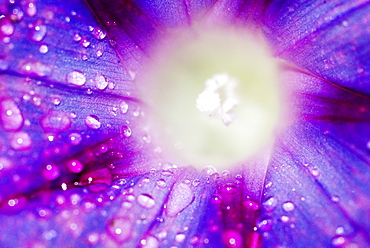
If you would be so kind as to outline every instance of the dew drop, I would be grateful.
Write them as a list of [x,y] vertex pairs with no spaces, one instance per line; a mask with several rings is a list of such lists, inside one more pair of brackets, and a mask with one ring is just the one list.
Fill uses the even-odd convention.
[[275,208],[277,204],[277,200],[275,198],[271,197],[267,199],[263,204],[264,208],[267,212],[270,212],[274,211]]
[[86,48],[90,46],[89,45],[92,43],[85,37],[81,39],[80,42],[81,45]]
[[286,202],[282,204],[284,205],[282,206],[284,211],[289,212],[293,211],[295,208],[295,206],[293,202],[289,201]]
[[183,233],[178,233],[175,237],[175,241],[179,243],[181,243],[185,241],[186,235]]
[[82,138],[80,134],[78,133],[73,133],[69,134],[69,140],[71,144],[75,146],[80,144],[82,140]]
[[44,130],[47,131],[59,132],[67,130],[70,128],[71,124],[70,116],[67,113],[59,111],[50,111],[47,115],[41,118],[41,125]]
[[36,75],[40,77],[42,77],[49,76],[51,72],[52,68],[51,65],[46,64],[36,61],[27,61],[29,62],[24,62],[20,67],[21,71],[29,75]]
[[67,83],[79,86],[83,86],[86,82],[86,78],[84,74],[82,72],[75,70],[68,73],[66,79]]
[[13,22],[18,22],[22,20],[24,16],[24,14],[22,10],[19,6],[15,6],[15,7],[11,9],[10,18]]
[[1,18],[1,15],[0,18],[0,32],[1,36],[11,36],[14,32],[14,26],[11,21],[11,20],[6,17]]
[[10,146],[15,150],[27,150],[31,148],[31,146],[32,142],[30,137],[27,132],[21,131],[20,132],[12,133],[10,137]]
[[223,232],[222,239],[226,247],[240,248],[243,247],[243,239],[241,235],[238,231],[232,230],[227,230]]
[[94,115],[90,115],[86,117],[84,122],[86,126],[92,129],[99,129],[101,126],[101,124],[98,117]]
[[243,203],[244,206],[247,211],[255,211],[259,210],[260,207],[258,202],[252,199],[246,199]]
[[48,46],[44,44],[43,44],[39,46],[39,52],[42,54],[46,54],[49,50]]
[[13,131],[17,130],[21,128],[23,124],[23,117],[20,110],[17,105],[13,100],[9,99],[5,99],[0,102],[0,107],[2,124],[4,129],[8,131]]
[[77,42],[81,40],[83,38],[77,33],[75,33],[73,37],[73,40]]
[[160,188],[165,188],[166,187],[166,183],[165,180],[161,179],[159,179],[156,181],[156,185]]
[[141,248],[157,248],[161,247],[159,246],[159,242],[156,237],[151,236],[147,236],[146,238],[141,240],[140,243],[141,244]]
[[96,52],[96,57],[99,58],[103,55],[103,53],[101,49],[97,49]]
[[28,16],[31,17],[35,16],[37,12],[37,9],[35,3],[31,2],[27,4],[25,8],[25,11]]
[[108,85],[108,81],[106,79],[102,74],[98,73],[95,77],[95,85],[99,90],[103,90],[107,88]]
[[257,226],[258,230],[259,230],[263,232],[268,231],[272,228],[273,224],[273,220],[271,218],[267,217],[262,219],[257,222]]
[[57,95],[56,96],[52,96],[51,100],[53,104],[53,105],[57,106],[60,105],[61,101],[61,97]]
[[343,246],[347,243],[347,239],[345,237],[341,236],[338,236],[334,237],[331,241],[332,245],[336,247],[345,247]]
[[314,168],[313,169],[312,168],[310,172],[313,177],[318,177],[320,175],[320,171],[318,169]]
[[46,26],[44,25],[44,21],[42,20],[38,20],[34,22],[29,26],[30,30],[29,31],[28,36],[32,41],[39,42],[43,40],[45,38],[47,30]]
[[131,236],[132,230],[132,224],[131,226],[132,221],[125,217],[116,217],[118,218],[113,218],[108,224],[106,228],[107,228],[107,232],[114,240],[118,242],[122,242],[126,240]]
[[126,114],[128,110],[129,107],[127,103],[126,102],[122,100],[119,105],[121,113],[124,114]]
[[43,169],[42,174],[45,179],[49,181],[55,180],[56,179],[60,176],[60,172],[59,168],[55,165],[51,165],[49,164]]
[[132,132],[132,130],[127,126],[122,126],[122,132],[124,136],[128,138],[129,137],[131,136]]
[[199,179],[194,179],[192,183],[192,184],[194,187],[198,187],[200,184],[201,183]]
[[106,32],[102,29],[99,27],[95,27],[93,30],[93,34],[96,39],[101,40],[105,38],[106,36]]
[[166,204],[167,206],[166,211],[167,215],[173,217],[177,215],[192,203],[194,199],[194,192],[193,192],[188,184],[180,183],[176,183],[173,187],[172,191],[171,191]]
[[5,59],[1,59],[0,57],[0,72],[6,72],[4,71],[8,70],[9,66],[9,64]]
[[150,209],[154,207],[155,203],[154,199],[149,195],[147,194],[142,194],[138,196],[137,201],[139,204],[141,206],[145,208]]
[[83,165],[79,160],[73,159],[75,160],[69,160],[67,163],[67,167],[70,172],[74,173],[78,173],[82,171],[83,169]]

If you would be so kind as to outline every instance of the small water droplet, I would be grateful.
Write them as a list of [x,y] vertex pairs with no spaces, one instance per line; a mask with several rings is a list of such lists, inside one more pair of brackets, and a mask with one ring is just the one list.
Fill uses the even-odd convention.
[[81,39],[80,42],[81,45],[86,48],[90,46],[89,45],[92,43],[85,37]]
[[142,194],[138,196],[137,201],[139,204],[140,205],[145,208],[150,209],[154,207],[155,203],[154,199],[149,195],[147,194]]
[[78,173],[82,171],[83,169],[83,165],[79,160],[75,159],[71,160],[70,159],[67,163],[67,167],[70,172],[74,173]]
[[228,247],[239,248],[243,247],[243,239],[240,233],[241,232],[239,232],[235,230],[225,230],[222,236],[223,243]]
[[1,36],[11,36],[14,32],[14,27],[10,19],[6,17],[3,16],[2,19],[0,15],[0,32]]
[[71,122],[69,114],[59,111],[50,111],[46,116],[42,117],[40,122],[43,129],[47,131],[59,132],[64,131],[69,129],[71,125]]
[[178,233],[175,237],[175,241],[179,243],[181,243],[185,241],[186,235],[183,233]]
[[46,180],[51,181],[56,179],[60,176],[60,172],[59,168],[55,165],[48,164],[43,170],[42,173],[43,176]]
[[81,143],[82,139],[81,135],[78,133],[72,133],[70,134],[69,135],[69,139],[71,144],[77,146],[75,145],[79,145]]
[[133,222],[129,219],[125,217],[116,217],[118,218],[114,218],[108,222],[107,227],[107,232],[114,240],[118,242],[122,242],[126,240],[131,236],[132,232],[132,224]]
[[15,150],[27,150],[31,148],[32,140],[31,142],[31,137],[26,132],[22,131],[20,132],[12,133],[10,137],[10,146]]
[[339,196],[335,196],[337,195],[333,196],[332,195],[331,200],[334,202],[339,202],[340,199]]
[[22,20],[24,16],[24,14],[22,10],[19,6],[16,6],[12,8],[9,16],[12,21],[14,22],[18,22]]
[[5,59],[1,59],[0,57],[0,72],[6,72],[4,71],[8,70],[9,66],[9,64]]
[[82,72],[75,70],[68,73],[66,79],[67,83],[79,86],[83,86],[86,82],[86,78],[84,74]]
[[342,236],[335,236],[331,241],[332,245],[336,247],[345,247],[345,246],[348,242],[346,238]]
[[35,16],[37,12],[36,4],[33,2],[29,2],[25,7],[25,11],[28,16],[31,17]]
[[129,107],[127,103],[123,100],[122,100],[119,105],[121,113],[124,114],[126,114],[128,110]]
[[2,121],[2,125],[5,130],[9,131],[13,131],[17,130],[21,128],[24,120],[20,110],[16,103],[13,100],[9,99],[5,99],[0,102],[0,116]]
[[273,224],[273,220],[271,218],[267,217],[262,219],[257,222],[257,229],[263,232],[268,231],[272,228]]
[[282,206],[284,211],[289,212],[293,211],[295,208],[295,206],[293,202],[289,201],[288,201],[284,203],[283,204]]
[[314,177],[318,177],[320,175],[320,171],[318,169],[314,168],[310,170],[311,175]]
[[40,19],[38,20],[37,20],[30,25],[29,26],[29,30],[28,37],[33,41],[38,42],[42,41],[45,37],[47,32],[47,28],[45,24],[44,26],[44,21]]
[[101,40],[105,38],[106,36],[106,34],[105,30],[104,30],[99,27],[95,27],[93,30],[93,34],[96,39]]
[[73,40],[77,42],[81,40],[83,38],[79,35],[81,34],[75,33],[73,36]]
[[159,179],[156,181],[156,185],[160,188],[165,188],[166,187],[166,183],[165,180],[161,179]]
[[269,198],[263,203],[264,209],[268,212],[272,212],[275,208],[277,204],[277,200],[275,198],[271,197]]
[[244,206],[247,211],[255,211],[259,210],[260,207],[258,202],[252,199],[246,199],[243,203]]
[[130,137],[132,133],[131,129],[127,126],[122,126],[122,132],[124,136],[128,138],[129,137]]
[[108,82],[104,76],[102,74],[98,73],[97,74],[95,77],[95,85],[99,90],[103,90],[107,88],[108,84]]
[[194,187],[198,187],[200,184],[201,183],[199,179],[194,179],[192,183],[192,184]]
[[103,54],[103,51],[101,49],[97,49],[96,52],[96,57],[100,58]]
[[39,52],[42,54],[46,54],[49,50],[48,46],[45,44],[43,44],[39,46]]
[[90,115],[86,117],[84,122],[86,126],[92,129],[99,129],[101,126],[101,124],[98,117],[94,115]]

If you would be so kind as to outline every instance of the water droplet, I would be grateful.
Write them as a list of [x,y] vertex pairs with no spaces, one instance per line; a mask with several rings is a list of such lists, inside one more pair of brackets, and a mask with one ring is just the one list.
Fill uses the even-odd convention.
[[31,75],[36,75],[40,77],[50,76],[52,68],[51,65],[40,63],[42,62],[36,61],[28,61],[23,63],[20,66],[21,71],[26,74]]
[[101,49],[97,49],[96,52],[96,57],[100,58],[103,54],[103,51]]
[[55,180],[56,179],[60,176],[60,172],[59,168],[55,165],[51,165],[49,164],[43,169],[42,174],[45,179],[49,181]]
[[252,199],[246,199],[243,203],[244,206],[247,211],[255,211],[259,210],[260,207],[258,202]]
[[101,126],[101,124],[98,117],[94,115],[90,115],[86,117],[84,122],[86,126],[92,129],[99,129]]
[[10,16],[9,16],[12,21],[14,22],[18,22],[22,20],[24,15],[23,11],[22,10],[19,6],[16,6],[11,9],[11,11]]
[[85,37],[80,40],[80,44],[84,47],[86,48],[92,43]]
[[28,133],[22,131],[20,132],[12,133],[10,137],[10,146],[15,150],[27,150],[31,148],[31,144],[32,144],[30,136],[29,137]]
[[159,242],[155,237],[151,236],[147,236],[146,238],[141,240],[140,242],[141,246],[141,248],[159,248],[160,246],[159,247]]
[[183,233],[178,233],[175,237],[175,241],[179,243],[181,243],[185,241],[186,235]]
[[270,212],[274,211],[275,208],[277,204],[277,200],[275,198],[271,197],[267,199],[263,204],[264,208],[267,212]]
[[60,105],[61,101],[61,97],[57,95],[55,95],[51,97],[51,102],[56,106]]
[[1,59],[0,57],[0,72],[4,72],[4,71],[8,70],[9,66],[9,64],[5,59]]
[[81,40],[83,38],[77,33],[75,33],[73,37],[73,40],[77,42]]
[[69,160],[67,163],[67,167],[70,172],[74,173],[78,173],[82,171],[83,169],[83,165],[79,160],[73,159],[75,160]]
[[194,179],[192,183],[192,184],[194,187],[198,187],[200,184],[201,183],[199,179]]
[[160,188],[165,188],[166,187],[166,183],[165,180],[161,179],[159,179],[156,181],[156,185]]
[[224,185],[221,188],[221,192],[225,194],[233,194],[237,192],[237,188],[236,185],[235,185],[231,183],[228,183]]
[[293,211],[295,208],[295,206],[293,202],[289,201],[286,202],[282,204],[284,205],[282,206],[284,211],[289,212]]
[[79,145],[82,140],[82,138],[80,134],[78,133],[73,133],[69,134],[69,139],[71,144],[74,145]]
[[262,231],[263,232],[268,231],[272,228],[273,222],[273,220],[271,218],[267,217],[262,219],[257,222],[257,226],[258,230]]
[[11,20],[6,17],[2,17],[2,19],[0,15],[0,34],[3,36],[11,36],[14,32],[14,27],[11,21]]
[[348,242],[346,238],[342,236],[335,236],[331,241],[332,245],[338,247],[345,247],[345,244],[349,243]]
[[119,105],[121,113],[124,114],[126,114],[128,110],[129,107],[127,103],[126,102],[122,100]]
[[149,195],[147,194],[142,194],[138,196],[137,201],[139,204],[140,205],[145,208],[150,209],[154,207],[155,203],[154,199]]
[[46,54],[49,50],[47,45],[43,44],[39,46],[39,52],[43,54]]
[[223,243],[228,247],[239,248],[243,247],[243,239],[241,235],[238,231],[232,230],[225,230],[222,236]]
[[320,171],[318,169],[314,168],[310,170],[311,175],[314,177],[318,177],[320,175]]
[[13,131],[17,130],[21,128],[23,124],[23,117],[20,110],[17,105],[13,100],[9,99],[5,99],[0,102],[0,107],[2,124],[4,129],[8,131]]
[[131,129],[127,126],[122,126],[122,132],[124,136],[128,138],[129,137],[130,137],[132,133]]
[[25,7],[25,11],[28,16],[31,17],[35,16],[37,12],[37,10],[36,6],[34,2],[32,2],[28,3]]
[[59,132],[64,131],[70,128],[71,124],[70,116],[67,113],[59,111],[50,111],[47,115],[41,118],[41,124],[42,128],[46,131]]
[[98,73],[95,77],[95,85],[98,89],[102,90],[106,89],[107,85],[108,87],[108,82],[104,76],[102,74]]
[[194,193],[191,189],[189,185],[182,183],[176,183],[173,187],[168,198],[166,205],[167,205],[166,212],[168,216],[172,216],[172,217],[177,215],[192,203],[194,199]]
[[289,222],[289,217],[284,215],[282,216],[280,217],[282,218],[280,218],[282,222],[286,223]]
[[101,40],[105,38],[106,36],[106,34],[105,30],[104,30],[99,27],[95,27],[93,30],[93,34],[96,39]]
[[335,196],[337,195],[333,196],[332,195],[331,200],[334,202],[339,202],[340,199],[339,196]]
[[132,230],[131,220],[125,217],[116,217],[118,218],[113,218],[107,225],[107,232],[114,240],[118,242],[122,242],[126,240],[131,236]]
[[44,25],[44,21],[40,19],[41,20],[36,20],[36,21],[29,25],[29,31],[28,36],[32,41],[39,42],[43,40],[45,38],[47,30],[46,26]]
[[68,73],[66,79],[67,83],[79,86],[83,86],[84,85],[86,81],[86,77],[85,76],[82,72],[75,70]]

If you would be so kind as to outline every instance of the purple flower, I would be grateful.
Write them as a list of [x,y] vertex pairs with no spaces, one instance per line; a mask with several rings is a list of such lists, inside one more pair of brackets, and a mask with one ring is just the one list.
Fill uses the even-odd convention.
[[[369,95],[370,46],[369,5],[364,1],[239,1],[219,0],[165,1],[161,0],[139,1],[88,1],[10,0],[0,2],[0,205],[1,247],[366,247],[370,245],[369,169],[370,109]],[[284,126],[276,136],[272,148],[227,171],[217,173],[211,169],[200,171],[190,167],[178,167],[166,160],[152,133],[145,131],[148,112],[142,95],[137,89],[143,68],[153,57],[153,49],[167,31],[196,26],[198,20],[206,20],[209,25],[223,25],[249,29],[263,34],[280,65],[281,79],[279,85],[291,119]],[[221,114],[226,125],[233,117]]]

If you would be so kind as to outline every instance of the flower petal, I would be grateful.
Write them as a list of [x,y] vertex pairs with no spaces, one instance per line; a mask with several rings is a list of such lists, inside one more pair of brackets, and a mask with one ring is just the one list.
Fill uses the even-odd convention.
[[272,1],[266,9],[264,22],[266,27],[265,31],[274,49],[276,55],[285,59],[327,80],[345,87],[368,94],[370,91],[368,86],[370,66],[370,49],[368,45],[370,40],[369,19],[369,12],[370,6],[368,2],[362,0],[349,2],[344,0],[328,1],[297,1]]

